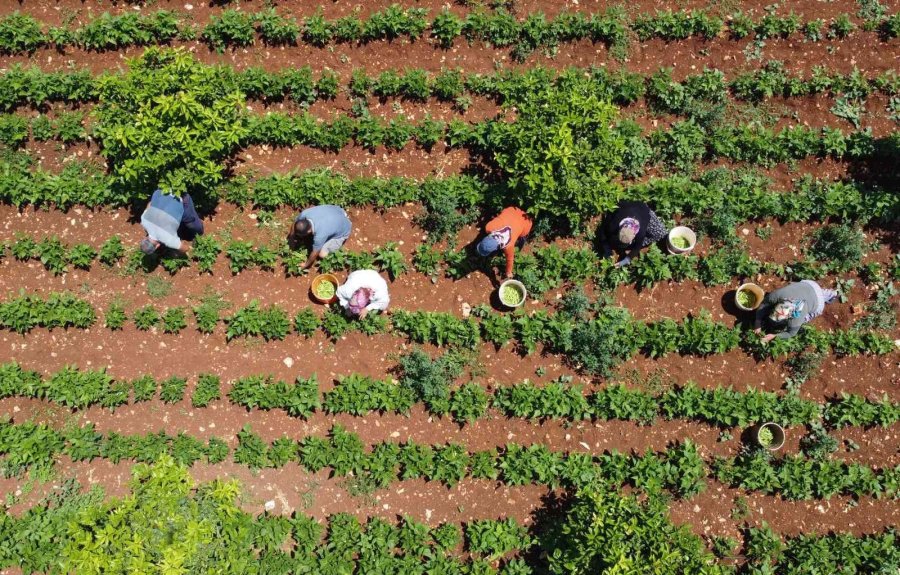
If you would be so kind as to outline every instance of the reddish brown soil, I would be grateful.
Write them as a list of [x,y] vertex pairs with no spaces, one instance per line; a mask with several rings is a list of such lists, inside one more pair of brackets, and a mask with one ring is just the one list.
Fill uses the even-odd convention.
[[[222,254],[212,275],[198,275],[194,269],[182,270],[172,277],[160,268],[149,275],[124,276],[97,266],[89,272],[74,270],[55,278],[36,261],[18,262],[9,257],[0,262],[0,268],[10,271],[0,277],[0,293],[75,290],[102,312],[114,297],[124,298],[130,311],[151,302],[162,309],[178,305],[192,307],[207,290],[214,290],[235,306],[243,306],[253,299],[282,306],[291,313],[310,304],[307,278],[283,278],[280,273],[251,270],[232,275]],[[143,234],[138,224],[128,222],[128,214],[120,210],[107,213],[76,209],[67,214],[51,211],[15,211],[5,207],[0,241],[13,241],[19,231],[38,237],[55,234],[68,244],[83,242],[96,246],[115,233],[127,244],[136,244]],[[662,366],[678,381],[694,380],[744,389],[751,383],[778,390],[784,382],[781,368],[760,370],[760,365],[739,349],[731,353],[704,359],[673,355],[654,361],[639,356],[624,364],[623,371],[636,367],[650,372]],[[615,302],[630,309],[637,319],[679,318],[708,309],[716,320],[731,323],[736,320],[721,307],[735,285],[707,288],[693,281],[676,284],[661,284],[638,293],[633,287],[620,287],[615,294]],[[441,280],[437,291],[429,279],[411,270],[401,276],[390,286],[395,308],[461,313],[462,305],[488,303],[493,280],[478,271],[459,281]],[[356,226],[346,248],[363,251],[395,240],[409,263],[413,250],[421,241],[423,233],[409,222],[419,208],[409,205],[380,212],[359,208],[349,210]],[[111,363],[121,377],[137,375],[111,359],[137,342],[140,348],[131,353],[154,354],[159,342],[169,347],[183,345],[181,341],[201,341],[207,353],[227,355],[233,346],[250,350],[260,346],[251,342],[225,343],[221,328],[214,336],[202,336],[190,328],[177,337],[127,330],[125,339],[98,326],[92,329],[104,344],[104,351],[90,360],[98,364]],[[872,366],[862,384],[842,382],[831,374],[847,373],[842,369],[832,370],[830,362],[823,366],[822,378],[808,383],[805,389],[815,389],[814,397],[845,391],[897,395],[894,358],[834,358],[835,365]],[[291,215],[283,209],[276,213],[277,226],[257,227],[253,215],[222,204],[214,218],[207,223],[207,234],[249,240],[259,244],[279,240]],[[757,242],[753,233],[747,236],[751,256],[786,262],[797,257],[808,226],[772,224],[773,236],[767,243]],[[522,363],[507,348],[498,353],[486,345],[482,361],[514,369],[514,377],[498,374],[501,384],[532,376],[537,366],[546,361],[558,365],[560,358],[531,358]],[[10,343],[50,337],[62,362],[76,362],[82,353],[80,332],[36,332],[24,338],[10,333],[1,336]],[[821,328],[844,329],[854,322],[849,306],[863,306],[873,295],[859,280],[848,304],[833,304],[815,324]],[[350,352],[354,365],[372,366],[371,376],[390,364],[385,358],[374,362],[353,346],[370,340],[357,333],[347,335],[348,350],[337,348],[343,358]],[[305,341],[292,334],[285,342],[266,343],[267,356],[298,359],[296,347]],[[152,300],[145,291],[151,275],[171,283],[171,295]],[[319,333],[310,342],[323,354],[331,354],[332,345]],[[396,348],[398,339],[387,335],[374,338],[375,345],[383,339],[385,354]],[[189,374],[195,361],[189,355],[174,373]],[[469,227],[460,234],[460,241],[465,244],[476,237],[477,229]],[[763,277],[754,279],[767,290],[781,283],[776,279]],[[771,250],[772,245],[793,245],[798,244],[787,258],[782,250]],[[552,302],[564,293],[562,289],[546,293],[545,302]],[[172,369],[179,364],[165,360]],[[239,364],[249,367],[243,358]]]
[[[21,0],[16,3],[2,6],[0,17],[17,10],[34,16],[49,25],[59,25],[72,14],[77,15],[76,23],[103,13],[120,14],[137,9],[133,3],[110,0],[100,0],[90,3],[78,0],[57,0],[49,2],[34,0]],[[325,18],[332,19],[355,13],[363,18],[394,3],[392,0],[338,1],[323,3],[313,0],[278,0],[277,7],[279,14],[294,17],[298,20],[320,11]],[[547,2],[543,0],[514,0],[509,8],[512,14],[520,18],[532,12],[543,12],[547,18],[554,18],[561,12],[601,13],[609,7],[609,3],[598,0],[582,0],[578,2]],[[677,9],[702,9],[726,18],[735,11],[728,6],[717,2],[689,0],[677,3],[677,7],[660,0],[642,0],[629,3],[625,8],[630,15]],[[144,10],[166,9],[188,14],[193,22],[204,23],[223,10],[219,2],[184,2],[180,0],[157,0],[145,6]],[[828,20],[842,13],[856,14],[853,6],[845,1],[825,4],[811,0],[792,1],[788,9],[805,19],[820,18]],[[428,9],[432,15],[446,8],[460,16],[470,11],[462,2],[449,3],[438,0],[411,0],[402,6]],[[258,0],[244,0],[238,5],[226,5],[225,8],[238,8],[243,11],[254,12],[267,8],[271,3]],[[769,4],[764,1],[741,2],[740,11],[758,18]],[[893,2],[884,2],[890,9]]]
[[[633,72],[652,73],[662,67],[672,67],[676,79],[700,71],[705,67],[739,71],[755,68],[767,60],[781,60],[788,71],[807,74],[816,66],[823,65],[842,74],[858,69],[869,75],[875,75],[895,68],[896,47],[900,40],[882,41],[875,32],[857,32],[844,41],[833,40],[811,43],[797,37],[766,40],[758,59],[749,60],[744,53],[753,40],[735,41],[723,36],[710,41],[693,38],[680,42],[649,41],[641,44],[635,39],[630,43],[628,57],[621,63],[614,60],[603,45],[586,40],[562,44],[554,55],[548,56],[539,51],[529,56],[524,64],[513,62],[509,50],[457,41],[450,50],[440,49],[426,39],[411,42],[405,39],[361,45],[339,44],[319,48],[306,44],[296,46],[268,47],[260,44],[219,54],[210,50],[207,45],[199,42],[172,42],[191,48],[202,61],[231,64],[237,67],[262,66],[270,70],[307,63],[329,68],[347,76],[352,68],[365,68],[370,74],[397,67],[396,62],[414,62],[416,66],[438,73],[445,68],[460,68],[467,72],[490,73],[499,67],[516,68],[540,65],[556,68],[597,65],[617,68],[623,65]],[[41,49],[30,55],[7,56],[0,58],[0,66],[5,67],[17,62],[30,62],[47,69],[61,69],[75,65],[97,72],[124,67],[127,59],[143,53],[144,47],[131,47],[120,51],[95,53],[68,47],[61,53],[54,49]]]
[[[692,439],[705,457],[735,455],[740,447],[740,429],[727,430],[733,438],[721,442],[719,429],[693,422],[660,420],[648,427],[629,422],[578,422],[509,420],[498,414],[462,427],[445,418],[431,418],[417,405],[408,416],[374,414],[363,417],[315,415],[305,421],[280,412],[246,411],[222,399],[203,409],[155,401],[108,410],[93,407],[77,413],[40,401],[12,398],[0,401],[0,411],[18,422],[33,419],[61,426],[70,421],[93,422],[103,432],[139,433],[183,430],[197,437],[221,437],[235,447],[237,431],[248,422],[265,440],[325,433],[334,422],[347,426],[369,445],[385,440],[464,444],[470,451],[517,443],[542,443],[558,451],[661,450],[674,441]],[[440,50],[425,40],[350,46],[268,48],[260,45],[216,55],[200,42],[185,43],[202,61],[275,70],[304,65],[333,69],[346,83],[353,69],[364,67],[369,74],[410,66],[436,72],[456,66],[472,74],[542,65],[554,68],[597,65],[649,74],[663,66],[672,67],[676,80],[707,67],[721,68],[728,78],[779,59],[789,72],[807,74],[818,64],[844,74],[858,67],[868,78],[896,68],[899,40],[880,41],[875,33],[858,32],[846,41],[767,40],[757,61],[744,57],[751,40],[634,41],[626,62],[614,61],[604,47],[586,41],[561,45],[554,58],[536,52],[523,65],[512,62],[508,51],[457,42],[451,50]],[[132,378],[148,372],[161,379],[172,375],[189,376],[188,399],[199,372],[216,373],[226,382],[251,374],[268,373],[287,381],[316,374],[324,390],[338,377],[352,373],[389,378],[397,356],[411,346],[398,336],[350,334],[333,344],[320,333],[308,340],[291,334],[284,342],[226,341],[222,326],[212,336],[199,335],[191,326],[179,335],[141,332],[130,326],[117,333],[98,326],[88,330],[35,330],[25,336],[0,332],[0,361],[18,360],[24,367],[49,373],[71,363],[87,369],[105,367],[116,378]],[[436,483],[404,481],[366,497],[350,497],[345,481],[303,471],[296,465],[256,472],[230,463],[191,468],[198,481],[227,476],[239,478],[247,489],[246,509],[259,513],[266,501],[275,500],[277,513],[300,510],[320,518],[338,511],[391,518],[404,514],[431,523],[511,516],[528,523],[550,493],[543,486],[503,487],[492,482],[467,480],[450,490]],[[293,311],[309,305],[309,277],[285,279],[279,273],[251,271],[232,276],[222,255],[211,277],[189,269],[171,277],[162,270],[130,277],[100,267],[53,277],[37,262],[0,261],[0,298],[19,292],[74,291],[102,311],[115,296],[123,297],[130,311],[149,302],[161,307],[194,305],[205,290],[215,290],[236,307],[255,299]],[[701,534],[737,536],[744,519],[732,517],[735,496],[747,499],[752,525],[764,521],[781,533],[872,532],[900,523],[900,503],[864,498],[854,507],[844,497],[825,501],[792,502],[709,483],[706,493],[672,504],[671,518]],[[410,146],[401,152],[368,151],[352,146],[334,155],[304,149],[251,148],[241,153],[239,169],[265,174],[325,166],[352,176],[444,176],[458,173],[472,162],[467,152],[438,146],[429,153]],[[655,360],[639,356],[624,363],[613,379],[633,386],[652,375],[669,384],[693,381],[702,387],[781,390],[786,372],[782,361],[757,362],[740,350],[704,358],[671,355]],[[0,206],[0,242],[13,240],[17,232],[57,235],[67,243],[86,242],[96,247],[115,233],[131,246],[142,237],[141,229],[124,210],[21,211]],[[845,392],[900,401],[900,362],[896,353],[885,357],[829,358],[801,390],[802,397],[818,401]],[[693,281],[641,290],[622,286],[611,295],[639,319],[680,318],[707,308],[719,322],[735,322],[722,306],[735,285],[708,288]],[[493,280],[478,272],[458,281],[432,280],[411,271],[390,285],[394,308],[461,313],[462,304],[488,303]],[[566,374],[589,389],[610,383],[574,372],[559,355],[518,356],[508,345],[499,351],[485,344],[478,352],[474,380],[490,389],[528,379],[545,382]],[[397,241],[408,261],[425,234],[411,223],[420,206],[408,205],[384,211],[350,208],[355,230],[346,248],[357,251]],[[835,457],[881,468],[900,464],[900,438],[897,427],[837,430],[832,434],[843,443]],[[47,70],[87,68],[95,73],[120,68],[143,47],[97,54],[78,50],[40,50],[31,56],[1,56],[0,68],[27,61]],[[749,253],[760,260],[785,263],[800,257],[814,225],[761,222],[772,227],[772,238],[762,241],[754,232],[758,224],[744,224],[736,231],[747,243]],[[279,209],[272,227],[257,227],[254,214],[223,204],[206,221],[208,234],[262,243],[279,240],[293,213]],[[851,128],[831,114],[832,98],[774,99],[753,112],[774,128],[796,123]],[[3,3],[0,15],[19,9],[55,26],[72,16],[78,22],[107,10],[116,14],[135,9],[128,3],[63,1]],[[496,114],[496,104],[477,97],[464,115],[439,102],[369,101],[374,114],[477,121]],[[72,463],[64,459],[56,468],[57,480],[73,475],[116,496],[124,493],[131,463]],[[358,8],[362,16],[393,3],[389,0],[320,3],[312,0],[279,1],[278,12],[303,17],[321,7],[326,18],[340,17]],[[765,170],[782,190],[803,174],[831,178],[847,176],[852,167],[829,160],[810,159]],[[863,306],[874,294],[858,278],[849,303],[832,305],[814,325],[824,329],[846,329],[856,320],[850,306]],[[55,172],[66,162],[96,155],[97,147],[85,144],[66,147],[52,143],[28,143],[45,168]],[[779,9],[826,20],[844,12],[856,14],[856,3],[801,0]],[[550,17],[565,8],[597,12],[608,4],[591,0],[572,3],[523,0],[516,3],[516,16],[541,9]],[[870,96],[862,123],[880,137],[896,131],[885,111],[886,97]],[[647,129],[673,120],[651,114],[642,102],[629,109]],[[351,106],[343,94],[335,102],[316,102],[311,111],[322,118]],[[222,9],[205,1],[192,3],[191,18],[200,25]],[[151,277],[171,282],[172,294],[152,300],[146,290]],[[35,502],[50,486],[39,483],[11,509],[16,514]],[[561,287],[528,304],[531,309],[549,308],[564,291]],[[633,13],[671,7],[657,0],[642,0],[627,7]],[[785,453],[796,453],[804,428],[789,428]],[[13,493],[27,485],[22,479],[2,479],[0,494]],[[866,260],[886,263],[895,255],[885,246]],[[141,10],[164,8],[186,10],[181,2],[158,1]],[[768,2],[741,3],[742,10],[759,15]],[[438,12],[444,1],[405,2]],[[296,111],[292,104],[258,105],[259,109]],[[262,10],[263,0],[241,2],[241,10]],[[774,277],[752,278],[766,289],[780,284]],[[478,236],[474,226],[461,231],[462,245]],[[881,242],[897,242],[880,230],[869,230]],[[677,7],[706,7],[706,3],[689,1]],[[467,9],[453,2],[449,9],[461,14]],[[750,114],[735,113],[736,121],[749,121]]]

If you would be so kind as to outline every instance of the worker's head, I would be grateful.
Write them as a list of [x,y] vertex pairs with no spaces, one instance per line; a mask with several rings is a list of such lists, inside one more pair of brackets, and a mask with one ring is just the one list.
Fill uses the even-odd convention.
[[374,291],[369,288],[362,287],[356,290],[352,295],[349,301],[348,310],[354,315],[359,315],[369,304]]
[[618,238],[620,243],[624,245],[631,245],[640,230],[640,225],[638,221],[633,218],[624,218],[619,224]]
[[480,256],[485,257],[490,256],[500,249],[501,245],[499,239],[493,234],[488,234],[477,244],[477,251]]
[[160,242],[152,238],[149,235],[140,241],[140,249],[144,254],[149,255],[155,253],[160,245]]
[[312,233],[312,224],[308,219],[302,218],[298,219],[294,222],[292,232],[294,236],[300,238],[304,238],[308,236]]
[[771,312],[767,318],[774,323],[782,323],[800,317],[806,304],[802,300],[780,299],[773,307]]
[[291,226],[287,239],[289,244],[292,248],[296,248],[300,241],[311,235],[313,231],[311,222],[304,218],[296,219]]

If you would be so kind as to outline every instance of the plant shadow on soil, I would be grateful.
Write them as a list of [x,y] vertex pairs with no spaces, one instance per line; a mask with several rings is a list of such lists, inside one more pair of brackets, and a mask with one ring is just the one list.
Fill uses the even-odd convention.
[[[551,491],[541,497],[541,505],[531,513],[533,531],[540,540],[552,536],[554,531],[558,530],[565,520],[568,512],[575,499],[574,491]],[[530,566],[541,566],[545,564],[545,560],[542,556],[544,550],[542,545],[534,545],[522,557]],[[535,572],[545,572],[541,570]]]
[[[900,137],[878,139],[875,144],[879,153],[870,156],[865,159],[849,161],[848,173],[851,178],[871,189],[877,188],[897,190],[900,186],[900,172],[896,170],[897,163],[900,158]],[[882,222],[873,222],[865,227],[885,232],[881,240],[894,253],[900,252],[900,231],[897,220],[889,218]]]
[[752,450],[757,448],[756,442],[755,433],[760,424],[757,424],[748,426],[741,430],[739,437],[742,449],[747,449]]

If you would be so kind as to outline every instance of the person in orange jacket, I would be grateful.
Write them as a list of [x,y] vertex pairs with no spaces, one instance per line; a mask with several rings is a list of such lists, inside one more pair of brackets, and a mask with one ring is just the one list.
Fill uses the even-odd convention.
[[504,251],[506,258],[506,266],[505,277],[510,279],[513,275],[515,246],[521,247],[524,243],[533,226],[531,218],[521,209],[514,207],[507,207],[485,225],[486,236],[477,244],[477,253],[483,257],[489,256],[500,250]]

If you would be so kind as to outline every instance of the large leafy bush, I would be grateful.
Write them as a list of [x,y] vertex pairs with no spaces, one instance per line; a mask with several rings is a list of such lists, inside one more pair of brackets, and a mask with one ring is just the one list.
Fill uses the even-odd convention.
[[60,558],[65,570],[75,572],[127,572],[168,573],[206,570],[211,565],[228,565],[233,573],[249,568],[254,559],[248,552],[250,519],[235,505],[240,488],[236,482],[213,482],[197,492],[188,473],[170,458],[164,456],[159,465],[152,467],[140,465],[135,468],[131,496],[86,508],[74,518]]
[[658,497],[651,496],[646,502],[640,502],[634,497],[599,489],[580,494],[563,522],[551,532],[543,547],[548,550],[549,569],[551,573],[573,575],[585,574],[650,573],[709,575],[728,572],[713,562],[712,556],[707,553],[700,539],[683,526],[677,527],[669,521],[666,503]]
[[105,76],[98,84],[99,103],[94,113],[97,121],[95,132],[120,193],[128,195],[144,194],[148,197],[157,186],[176,194],[206,191],[222,181],[225,162],[234,151],[245,133],[243,97],[234,85],[228,83],[216,68],[203,65],[185,50],[163,50],[152,48],[130,63],[128,74]]
[[510,186],[517,195],[516,200],[530,213],[544,213],[567,218],[574,226],[588,216],[613,208],[616,204],[619,186],[612,182],[615,171],[622,161],[625,148],[625,137],[613,127],[617,117],[617,108],[601,97],[597,89],[586,79],[570,76],[567,81],[529,91],[516,102],[514,121],[493,123],[487,137],[487,144],[500,168],[508,175]]

